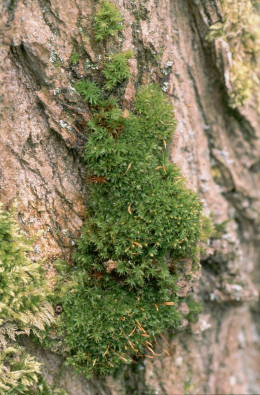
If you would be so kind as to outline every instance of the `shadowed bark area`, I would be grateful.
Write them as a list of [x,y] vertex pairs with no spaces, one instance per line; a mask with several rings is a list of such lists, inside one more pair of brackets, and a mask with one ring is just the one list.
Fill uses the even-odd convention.
[[[67,390],[69,394],[221,394],[251,394],[260,392],[259,369],[260,362],[257,301],[259,282],[259,213],[260,203],[259,124],[260,116],[254,96],[243,107],[230,108],[225,76],[228,72],[229,49],[221,42],[208,42],[207,37],[210,26],[224,19],[220,0],[203,1],[189,0],[115,0],[125,19],[124,40],[118,45],[124,50],[134,49],[135,57],[131,62],[132,77],[126,87],[124,101],[126,106],[130,106],[138,84],[158,80],[174,102],[178,122],[177,131],[172,146],[171,157],[181,168],[191,187],[200,194],[208,214],[212,214],[216,224],[227,222],[221,237],[212,241],[202,261],[202,274],[194,284],[194,291],[204,301],[204,310],[198,322],[180,333],[165,335],[158,342],[159,357],[127,370],[118,378],[88,381],[72,372],[57,356],[28,343],[27,347],[43,361],[45,374],[49,381]],[[53,276],[52,261],[58,257],[70,259],[83,222],[87,199],[86,178],[82,155],[87,136],[86,129],[90,115],[87,107],[73,88],[73,83],[83,76],[90,62],[98,62],[98,51],[105,51],[93,44],[91,18],[98,3],[90,0],[8,0],[0,4],[0,104],[0,200],[9,208],[16,202],[21,225],[31,236],[40,231],[34,250],[35,259],[44,258],[51,281]],[[80,55],[80,61],[74,65],[70,58],[74,52]],[[108,44],[106,50],[111,49],[114,44]]]

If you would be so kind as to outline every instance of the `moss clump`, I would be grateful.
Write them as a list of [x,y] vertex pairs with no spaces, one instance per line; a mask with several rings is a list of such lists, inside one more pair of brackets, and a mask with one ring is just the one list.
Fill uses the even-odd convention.
[[94,19],[94,25],[95,37],[97,41],[102,41],[108,39],[108,38],[117,36],[119,32],[123,30],[123,19],[120,12],[116,6],[112,2],[104,0],[101,4],[100,8],[96,15]]
[[150,85],[141,88],[137,94],[133,113],[121,109],[112,98],[99,100],[99,106],[92,106],[93,117],[89,124],[91,130],[85,152],[85,158],[88,171],[89,189],[89,202],[86,222],[75,257],[76,265],[67,274],[62,276],[62,293],[58,290],[63,311],[57,323],[57,336],[64,339],[67,361],[78,370],[85,373],[88,377],[94,374],[103,375],[117,371],[122,365],[147,355],[152,358],[156,355],[153,349],[154,336],[169,328],[178,328],[182,318],[178,306],[182,299],[177,296],[177,282],[179,278],[176,269],[182,259],[188,257],[196,260],[198,255],[198,245],[201,235],[201,216],[202,206],[196,194],[186,188],[185,183],[176,166],[170,163],[168,156],[167,145],[171,138],[176,124],[171,104],[158,86]]
[[128,79],[131,75],[128,63],[128,60],[133,57],[133,52],[131,51],[125,51],[127,52],[118,53],[111,56],[109,60],[105,65],[103,72],[104,75],[106,80],[105,87],[106,89],[111,90],[121,83]]
[[28,335],[32,332],[37,336],[41,336],[42,332],[54,319],[52,307],[46,300],[49,291],[43,276],[43,272],[39,264],[31,262],[28,257],[28,253],[30,248],[26,235],[21,232],[16,224],[12,215],[2,209],[0,204],[0,393],[9,394],[29,394],[41,389],[40,386],[41,379],[40,370],[40,365],[32,356],[28,355],[22,347],[18,346],[15,340],[18,335]]
[[[182,272],[178,269],[186,258],[194,262],[198,261],[199,243],[204,232],[201,203],[197,195],[187,188],[179,169],[169,161],[168,145],[175,130],[176,123],[172,106],[167,97],[156,84],[140,87],[131,111],[120,107],[119,102],[110,92],[130,77],[128,61],[132,56],[131,51],[112,55],[103,68],[103,78],[97,77],[98,82],[85,80],[75,85],[77,90],[89,105],[93,117],[88,125],[90,131],[85,150],[89,196],[86,221],[75,257],[75,265],[69,269],[63,270],[55,299],[64,309],[57,322],[56,330],[52,335],[57,350],[60,346],[69,363],[89,377],[95,374],[102,375],[114,373],[123,365],[145,356],[154,358],[156,354],[153,349],[154,337],[166,329],[179,327],[182,319],[179,306],[183,299],[178,296],[178,283]],[[115,34],[120,29],[109,30],[108,12],[103,11],[111,8],[111,3],[104,2],[95,18],[96,40],[102,40]]]
[[0,354],[0,371],[1,375],[0,380],[0,393],[13,395],[18,394],[33,394],[33,390],[36,390],[40,375],[40,364],[31,356],[27,354],[23,348],[16,345],[15,347],[10,345],[2,350]]
[[36,394],[43,395],[67,395],[66,391],[56,388],[50,388],[44,379],[41,374],[41,364],[32,356],[28,354],[24,348],[17,345],[9,345],[0,351],[0,395],[18,395],[16,394],[32,395]]
[[85,101],[89,103],[91,105],[96,105],[100,102],[101,98],[101,91],[99,87],[93,82],[88,80],[82,80],[75,85],[75,88],[79,94],[80,93],[83,96]]
[[70,350],[68,358],[69,363],[89,377],[94,373],[100,375],[107,375],[114,372],[123,365],[131,363],[134,359],[146,356],[154,357],[155,353],[153,349],[154,336],[160,333],[166,328],[174,328],[179,325],[181,317],[176,308],[176,298],[170,290],[161,290],[155,285],[149,285],[145,288],[130,292],[124,283],[112,278],[108,280],[104,278],[96,279],[93,275],[89,275],[81,270],[74,274],[77,285],[72,294],[65,295],[62,299],[64,311],[59,329],[60,333],[65,334],[66,345]]
[[0,324],[4,324],[6,321],[16,323],[20,331],[24,331],[32,329],[35,333],[44,329],[45,324],[49,324],[52,320],[52,308],[46,301],[46,296],[48,293],[48,286],[44,280],[43,271],[39,263],[34,263],[27,257],[30,250],[30,245],[25,235],[20,231],[11,214],[3,210],[0,206],[0,281],[1,286],[0,295],[1,300],[0,319]]
[[178,168],[168,160],[167,144],[175,128],[175,120],[171,105],[168,100],[157,86],[151,85],[140,89],[135,104],[135,112],[126,117],[120,108],[104,109],[94,116],[90,124],[92,130],[86,148],[86,163],[90,178],[93,182],[90,186],[90,196],[87,221],[77,255],[78,260],[86,269],[106,272],[106,262],[112,260],[117,263],[114,271],[125,278],[126,283],[132,286],[143,286],[146,280],[158,279],[162,286],[173,282],[168,260],[170,256],[174,260],[195,256],[201,228],[200,220],[201,204],[196,194],[188,190]]

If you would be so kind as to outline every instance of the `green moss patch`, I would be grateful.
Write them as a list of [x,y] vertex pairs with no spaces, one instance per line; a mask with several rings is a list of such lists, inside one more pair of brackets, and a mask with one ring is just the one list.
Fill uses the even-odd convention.
[[112,278],[108,281],[104,279],[97,279],[92,275],[85,275],[81,272],[78,279],[78,285],[72,295],[68,295],[63,298],[63,305],[64,311],[60,328],[65,337],[66,345],[71,350],[67,361],[78,370],[84,373],[89,377],[94,373],[100,375],[108,375],[118,370],[122,365],[132,363],[136,358],[149,357],[154,358],[156,354],[153,348],[154,336],[160,333],[167,327],[175,328],[179,325],[181,317],[176,308],[175,296],[168,290],[161,290],[151,284],[144,289],[132,292],[123,284]]
[[21,347],[16,342],[17,337],[23,335],[28,335],[32,333],[38,337],[42,336],[45,328],[54,320],[52,307],[46,300],[50,291],[44,278],[43,271],[39,263],[34,263],[27,257],[30,250],[30,244],[25,234],[20,230],[11,214],[3,210],[0,204],[0,394],[32,394],[38,392],[41,394],[48,394],[45,391],[47,387],[43,385],[40,369],[40,364]]
[[143,286],[146,280],[157,279],[163,286],[173,281],[169,263],[170,259],[179,259],[196,256],[196,248],[200,235],[200,226],[201,204],[196,194],[185,187],[185,183],[178,168],[169,162],[167,148],[167,144],[175,128],[175,120],[171,105],[158,86],[150,85],[141,89],[137,96],[134,113],[125,116],[122,110],[118,107],[111,109],[104,108],[94,116],[89,126],[92,130],[86,148],[85,158],[90,180],[89,187],[90,195],[87,214],[88,216],[77,254],[77,260],[86,268],[106,272],[109,259],[114,261],[116,266],[113,271],[119,275],[125,277],[125,282],[131,286]]
[[[148,85],[139,88],[132,112],[124,110],[111,98],[101,97],[101,89],[97,95],[98,99],[93,101],[84,89],[81,93],[92,109],[93,118],[89,123],[90,132],[85,150],[85,159],[88,175],[89,200],[86,221],[75,257],[75,266],[62,276],[62,289],[57,288],[58,303],[62,304],[63,312],[58,320],[57,333],[65,344],[67,362],[89,377],[94,374],[103,375],[114,373],[121,367],[143,357],[153,358],[157,355],[153,348],[156,335],[169,328],[176,329],[181,325],[182,317],[178,307],[183,299],[177,296],[179,274],[176,269],[184,258],[198,260],[198,244],[202,234],[202,206],[196,194],[187,188],[178,168],[168,160],[168,144],[175,129],[176,123],[171,103],[158,85]],[[89,87],[88,83],[84,82],[84,87]],[[97,83],[94,90],[99,89]]]
[[[155,336],[168,329],[176,330],[181,324],[183,318],[179,306],[185,298],[178,297],[178,281],[183,279],[182,269],[185,259],[195,263],[199,258],[199,243],[205,236],[205,221],[202,216],[202,205],[197,195],[187,187],[179,169],[169,159],[169,144],[177,127],[172,104],[157,84],[148,84],[139,88],[130,110],[120,105],[120,97],[114,97],[116,90],[122,92],[124,85],[130,77],[129,60],[133,55],[130,51],[101,56],[102,71],[76,83],[75,88],[87,103],[91,114],[91,119],[88,124],[88,137],[84,155],[87,173],[88,203],[85,223],[74,258],[74,266],[62,270],[54,299],[62,312],[47,342],[51,343],[51,347],[61,351],[71,365],[88,376],[113,374],[125,365],[144,357],[153,358],[157,356],[154,350]],[[97,40],[103,40],[118,33],[121,29],[121,18],[111,3],[103,2],[94,20]],[[198,311],[196,304],[191,303],[190,316],[193,322]],[[117,21],[109,27],[109,13],[112,9]]]
[[111,90],[121,83],[127,80],[131,75],[128,63],[128,60],[132,58],[134,56],[133,55],[132,51],[125,51],[127,52],[118,53],[110,57],[109,61],[106,64],[103,73],[106,79],[105,89]]
[[95,37],[97,41],[102,41],[108,39],[108,38],[117,36],[119,32],[123,31],[123,19],[120,12],[116,6],[112,2],[104,0],[101,5],[94,18],[94,27]]

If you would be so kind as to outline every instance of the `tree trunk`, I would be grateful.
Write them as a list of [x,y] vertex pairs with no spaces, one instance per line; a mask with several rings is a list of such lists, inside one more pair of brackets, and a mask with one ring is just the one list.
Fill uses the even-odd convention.
[[[202,260],[201,278],[194,283],[194,291],[204,303],[204,310],[198,321],[187,330],[170,336],[163,336],[158,347],[162,356],[152,360],[145,360],[140,369],[128,369],[117,379],[92,380],[88,381],[63,365],[63,361],[57,356],[28,343],[27,347],[43,362],[43,370],[49,381],[75,395],[86,394],[255,394],[260,393],[259,370],[260,363],[257,300],[256,288],[259,284],[259,249],[259,168],[259,114],[256,97],[252,95],[243,106],[230,106],[228,81],[230,49],[220,40],[214,42],[207,39],[211,26],[224,20],[220,0],[115,0],[125,19],[124,39],[121,44],[123,50],[133,49],[136,57],[130,62],[133,75],[126,88],[125,102],[128,106],[134,96],[137,85],[152,80],[159,81],[172,99],[178,122],[177,131],[172,144],[171,159],[180,166],[191,187],[200,194],[207,214],[211,214],[216,224],[229,220],[221,237],[212,241],[208,252]],[[86,140],[85,129],[90,116],[88,109],[73,88],[74,81],[83,76],[88,60],[97,61],[98,52],[91,38],[92,16],[99,3],[91,0],[2,0],[0,7],[1,22],[0,75],[1,124],[0,145],[0,199],[9,209],[16,201],[20,225],[31,235],[38,234],[34,250],[34,259],[44,258],[51,282],[54,275],[51,263],[59,257],[70,260],[74,245],[80,234],[87,200],[86,177],[82,154]],[[81,56],[73,64],[72,57],[75,52]]]

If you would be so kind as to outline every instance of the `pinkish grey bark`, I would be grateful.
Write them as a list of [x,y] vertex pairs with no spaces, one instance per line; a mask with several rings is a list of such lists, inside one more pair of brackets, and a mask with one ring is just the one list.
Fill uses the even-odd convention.
[[[204,1],[186,0],[116,0],[125,18],[125,39],[121,42],[122,49],[133,49],[137,57],[130,63],[133,75],[126,88],[125,105],[129,104],[135,93],[136,82],[146,83],[151,77],[161,81],[164,90],[168,92],[174,104],[178,121],[177,133],[172,144],[172,160],[181,167],[190,184],[201,196],[208,214],[213,213],[215,222],[220,223],[229,219],[223,238],[212,242],[202,262],[201,278],[195,279],[194,289],[204,302],[205,310],[198,322],[187,331],[161,338],[158,347],[162,357],[145,361],[142,370],[129,372],[117,380],[110,378],[103,381],[87,381],[64,367],[58,357],[29,345],[44,363],[44,370],[49,381],[63,387],[71,394],[146,394],[150,393],[171,395],[188,394],[260,394],[259,312],[257,305],[259,278],[259,223],[260,189],[259,132],[259,115],[253,100],[239,110],[231,110],[228,106],[224,75],[225,71],[225,52],[206,41],[209,26],[222,18],[219,0]],[[82,152],[86,137],[84,131],[89,116],[87,108],[80,100],[73,87],[73,78],[83,76],[86,65],[81,59],[77,67],[71,67],[70,56],[78,47],[93,62],[99,60],[89,35],[95,2],[90,0],[2,0],[0,7],[0,78],[1,122],[0,145],[0,199],[9,207],[16,201],[21,226],[33,236],[40,231],[34,252],[35,258],[43,257],[48,264],[50,280],[53,274],[51,262],[58,257],[69,257],[81,229],[87,197]]]

